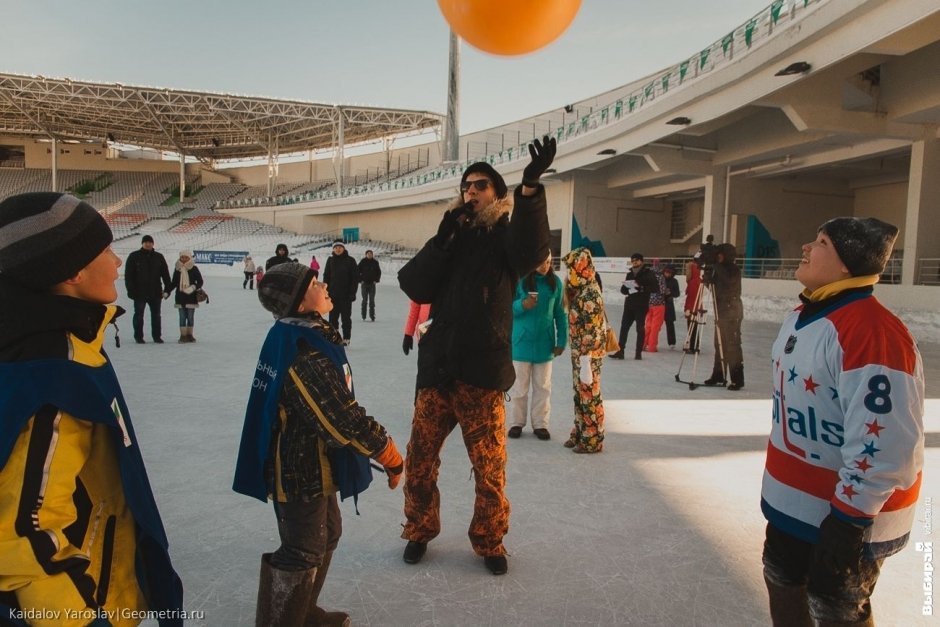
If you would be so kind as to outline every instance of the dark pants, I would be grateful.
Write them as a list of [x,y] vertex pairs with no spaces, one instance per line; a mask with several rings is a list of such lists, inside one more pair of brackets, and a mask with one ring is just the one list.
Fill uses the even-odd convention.
[[247,286],[249,286],[249,289],[253,289],[255,276],[255,272],[249,272],[245,271],[244,273],[243,290]]
[[715,345],[715,356],[713,368],[713,377],[717,376],[724,381],[726,371],[731,382],[743,385],[743,357],[741,337],[741,329],[742,319],[734,317],[719,317],[716,322],[714,341]]
[[144,339],[143,328],[144,310],[149,305],[151,318],[151,335],[154,340],[162,338],[161,315],[161,306],[162,298],[158,296],[157,298],[141,299],[134,299],[134,305],[132,322],[135,339]]
[[626,306],[623,312],[619,337],[619,343],[622,348],[621,350],[625,350],[628,333],[630,326],[636,323],[637,336],[636,347],[635,351],[637,355],[641,354],[645,338],[645,322],[648,309],[632,309]]
[[666,320],[665,325],[667,336],[667,343],[670,347],[676,345],[676,338],[675,323],[674,319],[672,320]]
[[367,301],[370,319],[374,321],[375,319],[375,302],[376,284],[373,282],[363,282],[361,285],[361,293],[362,297],[361,310],[362,319],[365,321],[367,309]]
[[[845,572],[834,572],[824,581],[813,581],[809,576],[814,546],[783,532],[767,524],[763,554],[764,576],[768,583],[785,588],[806,587],[810,615],[817,620],[838,623],[852,623],[865,621],[871,614],[870,597],[874,590],[883,560],[860,560],[858,567]],[[772,605],[771,612],[773,619],[774,609]]]
[[352,324],[351,317],[351,312],[352,302],[348,300],[339,300],[333,299],[334,308],[329,313],[329,321],[331,325],[338,330],[340,330],[340,319],[342,319],[342,337],[346,340],[351,339],[351,328]]
[[281,545],[271,556],[270,563],[274,568],[287,571],[301,571],[320,566],[325,554],[334,551],[342,534],[342,523],[336,495],[316,497],[308,502],[300,501],[296,502],[274,503]]

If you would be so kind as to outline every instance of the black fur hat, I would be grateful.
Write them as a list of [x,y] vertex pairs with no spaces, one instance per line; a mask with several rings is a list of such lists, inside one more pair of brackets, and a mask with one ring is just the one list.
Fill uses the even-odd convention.
[[880,275],[884,271],[898,233],[898,228],[875,218],[838,217],[830,220],[820,226],[818,231],[824,233],[831,239],[839,257],[852,276]]

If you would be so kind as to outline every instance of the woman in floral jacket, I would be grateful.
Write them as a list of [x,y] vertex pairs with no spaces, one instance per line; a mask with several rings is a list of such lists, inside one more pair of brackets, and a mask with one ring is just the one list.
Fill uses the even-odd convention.
[[607,326],[603,299],[589,249],[583,247],[572,250],[563,259],[569,270],[565,286],[568,303],[569,334],[573,375],[575,420],[571,435],[563,445],[577,453],[599,453],[603,450],[604,430],[604,409],[601,394],[601,369],[606,346],[606,330]]

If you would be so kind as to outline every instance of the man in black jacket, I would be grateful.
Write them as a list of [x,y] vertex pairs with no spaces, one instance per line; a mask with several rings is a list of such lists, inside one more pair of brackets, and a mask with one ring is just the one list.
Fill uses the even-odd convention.
[[151,330],[152,338],[155,343],[162,343],[161,302],[168,293],[171,282],[167,264],[163,255],[155,250],[153,237],[145,234],[142,238],[142,247],[128,256],[125,265],[125,284],[128,296],[134,303],[132,323],[135,341],[139,344],[145,343],[143,332],[144,309],[149,306],[151,318]]
[[459,424],[476,481],[476,500],[468,534],[475,553],[483,557],[486,568],[496,576],[509,571],[502,539],[508,530],[510,507],[505,494],[506,470],[504,394],[516,379],[511,358],[512,301],[517,280],[536,268],[549,255],[549,231],[544,187],[538,181],[555,157],[555,140],[547,137],[529,146],[531,161],[523,172],[522,184],[515,189],[511,219],[507,185],[491,165],[481,162],[470,165],[462,175],[460,193],[442,219],[437,234],[398,272],[400,286],[412,301],[420,304],[431,303],[432,320],[422,339],[418,359],[417,396],[405,468],[405,513],[407,520],[402,537],[409,541],[402,557],[407,564],[421,561],[428,542],[440,533],[438,470],[444,440]]
[[714,286],[715,312],[715,355],[712,376],[703,383],[707,385],[723,385],[730,379],[727,389],[733,391],[741,389],[744,385],[743,356],[741,338],[741,326],[743,318],[743,304],[741,298],[742,285],[740,268],[736,264],[736,248],[731,243],[724,243],[717,247],[716,262],[704,275],[705,283]]
[[624,359],[624,350],[630,326],[635,323],[637,335],[635,354],[635,360],[641,360],[643,347],[645,339],[645,321],[649,306],[650,293],[659,292],[659,285],[657,277],[649,267],[644,264],[644,256],[640,253],[634,253],[631,257],[631,266],[620,289],[621,293],[626,295],[619,337],[620,350],[608,356],[615,359]]
[[349,345],[351,337],[351,310],[352,304],[356,299],[358,284],[359,271],[356,261],[348,254],[343,239],[338,239],[333,242],[333,254],[327,259],[323,276],[323,282],[327,284],[330,297],[333,302],[333,308],[329,313],[329,322],[339,331],[341,322],[344,345]]
[[359,263],[358,268],[362,294],[361,314],[363,321],[366,319],[367,301],[370,320],[375,322],[375,302],[376,284],[380,281],[381,275],[381,269],[377,260],[373,258],[373,250],[367,250],[363,259]]
[[291,261],[288,248],[286,244],[281,243],[276,246],[275,255],[268,258],[265,264],[265,272],[266,272],[275,266],[283,263],[287,263]]

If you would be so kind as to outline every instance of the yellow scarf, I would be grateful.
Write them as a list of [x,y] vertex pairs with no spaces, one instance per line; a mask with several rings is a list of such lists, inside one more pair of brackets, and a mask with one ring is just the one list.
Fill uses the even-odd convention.
[[807,288],[803,290],[802,295],[811,302],[817,302],[828,298],[848,289],[869,286],[876,284],[879,280],[879,275],[866,275],[839,280],[811,291]]

